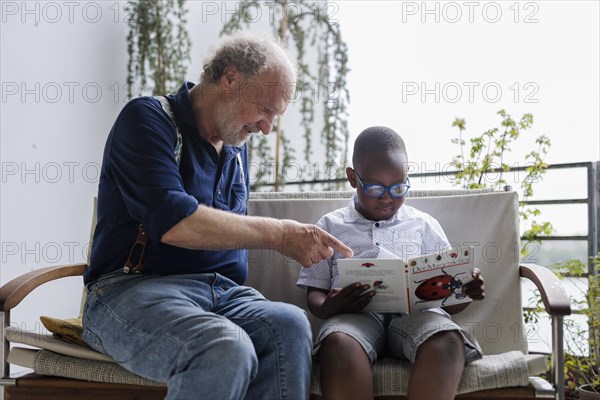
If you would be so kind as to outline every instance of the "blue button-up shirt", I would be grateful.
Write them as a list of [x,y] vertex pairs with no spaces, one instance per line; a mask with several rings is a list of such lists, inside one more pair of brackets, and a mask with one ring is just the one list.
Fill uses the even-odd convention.
[[[159,242],[162,235],[183,219],[193,213],[200,204],[240,214],[246,213],[249,188],[247,147],[224,146],[220,157],[212,145],[200,136],[193,111],[189,93],[194,84],[186,81],[174,96],[167,96],[182,135],[181,161],[178,166],[175,154],[177,136],[174,123],[164,111],[159,101],[151,97],[140,97],[130,101],[119,114],[108,137],[104,152],[98,194],[97,225],[94,234],[89,268],[83,276],[87,284],[102,275],[122,268],[136,238],[138,226],[142,224],[149,238],[143,262],[144,272],[158,274],[174,274],[208,272],[217,272],[242,285],[247,276],[247,253],[245,249],[212,251],[184,249]],[[218,238],[206,237],[207,243],[218,243]]]

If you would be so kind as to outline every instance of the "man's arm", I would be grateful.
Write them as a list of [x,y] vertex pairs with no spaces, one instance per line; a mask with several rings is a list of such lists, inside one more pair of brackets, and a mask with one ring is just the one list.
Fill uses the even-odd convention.
[[188,249],[217,250],[248,248],[272,249],[299,262],[302,266],[307,267],[332,256],[334,249],[340,252],[347,257],[352,257],[352,250],[325,231],[313,225],[300,223],[290,220],[284,220],[262,217],[243,216],[200,205],[194,213],[182,220],[161,236],[161,242],[171,245]]

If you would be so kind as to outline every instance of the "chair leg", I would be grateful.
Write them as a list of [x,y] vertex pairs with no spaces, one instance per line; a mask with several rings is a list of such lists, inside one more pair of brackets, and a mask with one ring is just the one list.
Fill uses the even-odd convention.
[[563,316],[552,316],[552,355],[553,379],[556,390],[556,400],[564,400],[565,396],[564,389],[564,365],[563,330]]
[[9,365],[7,361],[9,349],[10,348],[9,343],[6,339],[5,341],[4,329],[10,324],[10,311],[4,311],[0,313],[0,341],[2,344],[2,359],[0,365],[0,378],[9,378],[10,373],[10,369]]

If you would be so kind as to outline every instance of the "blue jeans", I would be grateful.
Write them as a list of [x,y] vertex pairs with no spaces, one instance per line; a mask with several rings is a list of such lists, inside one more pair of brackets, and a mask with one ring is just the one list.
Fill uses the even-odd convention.
[[88,294],[83,321],[84,326],[83,339],[94,349],[111,356],[121,365],[130,371],[153,380],[168,383],[167,400],[232,399],[305,399],[309,397],[312,341],[309,324],[304,311],[290,304],[267,301],[257,290],[239,285],[216,273],[160,276],[156,275],[128,274],[118,271],[106,275],[88,286]]

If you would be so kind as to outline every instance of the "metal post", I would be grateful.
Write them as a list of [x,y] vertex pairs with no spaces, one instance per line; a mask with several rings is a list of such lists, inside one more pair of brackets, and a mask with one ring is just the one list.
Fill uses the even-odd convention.
[[0,313],[0,339],[2,343],[2,360],[0,364],[0,378],[4,379],[9,378],[10,370],[9,365],[7,361],[9,349],[9,342],[5,338],[4,330],[10,323],[10,311],[4,311]]
[[565,400],[564,375],[564,360],[563,327],[563,316],[552,316],[552,355],[553,377],[553,381],[556,391],[556,400]]
[[[599,169],[600,162],[590,162],[588,165],[587,183],[588,187],[588,256],[592,257],[599,253],[600,246],[599,228],[600,222],[600,178]],[[593,275],[592,264],[588,259],[588,264],[589,268],[588,273]]]

